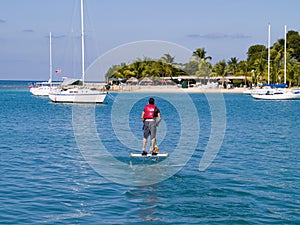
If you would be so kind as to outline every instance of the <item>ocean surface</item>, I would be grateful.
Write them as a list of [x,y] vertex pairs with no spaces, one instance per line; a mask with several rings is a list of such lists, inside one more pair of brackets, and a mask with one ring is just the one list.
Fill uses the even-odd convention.
[[[260,101],[243,94],[169,94],[115,93],[110,95],[105,104],[95,106],[89,105],[55,104],[50,102],[48,98],[32,96],[27,87],[30,82],[22,81],[0,81],[0,224],[248,224],[300,224],[300,101]],[[170,152],[170,159],[149,160],[130,158],[130,152],[140,152],[142,133],[141,111],[149,96],[154,97],[163,117],[163,122],[159,125],[157,139],[161,152]],[[208,155],[209,163],[205,169],[198,169],[202,159]]]

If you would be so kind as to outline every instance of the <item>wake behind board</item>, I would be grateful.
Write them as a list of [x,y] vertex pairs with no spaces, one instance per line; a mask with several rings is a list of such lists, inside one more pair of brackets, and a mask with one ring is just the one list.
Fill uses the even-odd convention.
[[143,155],[140,153],[130,153],[130,157],[168,157],[169,154],[167,153],[159,153],[155,155],[153,155],[150,153],[146,154],[148,155]]

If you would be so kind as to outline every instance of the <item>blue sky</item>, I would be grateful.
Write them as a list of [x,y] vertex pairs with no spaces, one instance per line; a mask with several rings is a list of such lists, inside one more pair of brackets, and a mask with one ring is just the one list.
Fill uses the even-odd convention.
[[[118,46],[133,42],[147,40],[155,40],[174,43],[191,50],[191,54],[194,49],[204,47],[208,55],[213,57],[212,63],[236,57],[240,60],[245,60],[248,47],[255,44],[267,44],[267,25],[271,24],[271,43],[284,36],[284,25],[287,25],[288,30],[300,31],[299,16],[300,1],[296,0],[209,0],[153,0],[149,1],[143,0],[85,0],[86,48],[86,66],[90,65],[95,59]],[[1,0],[0,15],[0,79],[11,80],[48,80],[49,74],[49,31],[53,34],[52,44],[53,54],[53,69],[62,68],[62,73],[58,75],[54,74],[54,80],[60,80],[62,76],[78,76],[80,72],[80,52],[79,37],[80,33],[79,0]],[[115,64],[114,59],[107,64]]]

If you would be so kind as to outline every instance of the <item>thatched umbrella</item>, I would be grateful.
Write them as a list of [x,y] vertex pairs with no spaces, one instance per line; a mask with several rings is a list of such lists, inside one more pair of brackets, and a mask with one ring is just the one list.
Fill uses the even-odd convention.
[[139,84],[142,85],[153,85],[153,80],[149,79],[151,78],[145,77],[139,81]]
[[134,84],[137,84],[139,82],[137,78],[133,77],[129,78],[126,82],[128,84],[132,84],[130,85]]

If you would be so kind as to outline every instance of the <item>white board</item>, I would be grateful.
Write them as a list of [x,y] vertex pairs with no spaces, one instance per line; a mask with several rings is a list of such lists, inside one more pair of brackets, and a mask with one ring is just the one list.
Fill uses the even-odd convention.
[[157,155],[153,155],[150,153],[146,154],[148,155],[143,155],[140,153],[130,153],[130,157],[168,157],[169,154],[167,153],[158,153]]

